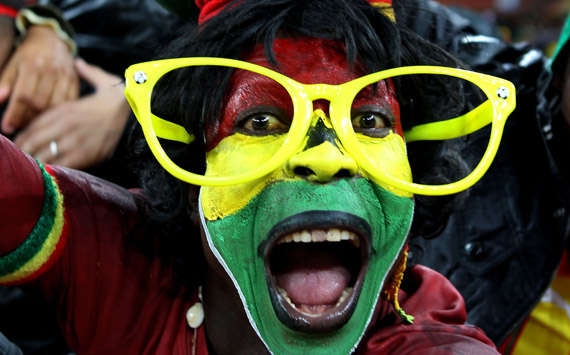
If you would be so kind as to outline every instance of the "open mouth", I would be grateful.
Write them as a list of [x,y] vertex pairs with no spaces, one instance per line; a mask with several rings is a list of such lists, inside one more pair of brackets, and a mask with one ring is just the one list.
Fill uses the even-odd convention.
[[306,332],[327,332],[337,329],[347,322],[353,312],[359,297],[371,250],[369,224],[361,218],[351,214],[335,211],[309,211],[287,218],[273,227],[266,242],[262,244],[260,250],[264,257],[267,280],[273,308],[281,322],[293,329]]

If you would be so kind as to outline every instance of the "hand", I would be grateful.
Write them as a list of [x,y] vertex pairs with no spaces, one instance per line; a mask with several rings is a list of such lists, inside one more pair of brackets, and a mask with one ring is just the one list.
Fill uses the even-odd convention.
[[[50,109],[37,117],[15,138],[14,142],[23,150],[42,162],[62,165],[79,169],[83,169],[94,165],[111,156],[121,136],[131,109],[123,95],[124,88],[122,79],[108,73],[79,59],[76,63],[76,68],[81,78],[85,79],[95,87],[95,93],[71,102],[67,102]],[[58,145],[56,155],[50,148],[51,141]]]
[[50,27],[42,26],[33,26],[29,28],[23,43],[16,50],[10,59],[0,78],[0,104],[11,98],[4,113],[1,129],[5,134],[12,134],[18,129],[22,129],[38,114],[48,108],[63,102],[77,98],[79,93],[79,82],[74,67],[73,58],[67,46],[55,33]]

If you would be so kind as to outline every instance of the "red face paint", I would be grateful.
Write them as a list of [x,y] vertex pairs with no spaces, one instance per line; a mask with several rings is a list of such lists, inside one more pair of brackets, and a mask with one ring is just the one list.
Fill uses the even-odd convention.
[[[258,45],[244,60],[273,69],[299,82],[306,84],[322,83],[335,85],[344,83],[364,75],[363,71],[359,69],[358,65],[350,66],[346,59],[345,52],[337,42],[327,40],[306,38],[282,38],[274,41],[274,50],[278,64],[277,68],[272,67],[266,60],[262,46]],[[285,89],[271,79],[252,72],[238,70],[231,77],[223,109],[223,116],[219,124],[215,127],[209,127],[207,133],[207,150],[212,149],[225,137],[233,132],[244,112],[260,106],[267,107],[281,112],[285,123],[289,123],[293,115],[293,108],[290,96]],[[373,89],[371,85],[359,93],[355,99],[352,108],[353,110],[366,105],[380,106],[394,116],[393,128],[398,134],[403,135],[401,126],[399,108],[392,83],[379,82]],[[314,109],[321,109],[328,114],[328,102],[324,100],[318,100],[313,103]]]

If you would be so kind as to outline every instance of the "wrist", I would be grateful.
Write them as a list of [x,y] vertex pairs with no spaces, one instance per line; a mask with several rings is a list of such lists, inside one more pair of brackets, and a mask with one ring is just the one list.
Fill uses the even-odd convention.
[[29,30],[34,27],[41,26],[50,28],[60,40],[67,45],[73,56],[77,55],[77,46],[73,40],[74,32],[70,24],[63,18],[58,10],[50,6],[35,5],[20,10],[15,20],[16,28],[19,34],[20,40],[24,38]]
[[51,47],[56,47],[63,46],[64,50],[68,47],[67,43],[62,40],[53,30],[50,26],[44,25],[31,25],[27,30],[26,34],[25,41],[31,41],[32,37],[36,41],[43,43]]

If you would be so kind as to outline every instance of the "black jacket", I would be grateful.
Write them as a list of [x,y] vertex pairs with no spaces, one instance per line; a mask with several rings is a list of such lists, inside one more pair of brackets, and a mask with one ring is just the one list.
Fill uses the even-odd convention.
[[[514,83],[517,90],[517,107],[508,120],[497,156],[485,176],[469,191],[469,195],[463,206],[452,214],[445,228],[433,239],[414,238],[411,242],[411,262],[426,265],[444,274],[460,291],[466,302],[469,322],[481,327],[496,344],[501,344],[509,333],[519,325],[534,307],[550,283],[558,266],[568,230],[567,186],[556,161],[557,149],[553,142],[562,134],[561,130],[557,95],[550,88],[550,74],[545,68],[546,61],[542,54],[525,44],[508,45],[493,36],[493,30],[476,16],[466,17],[453,13],[430,1],[418,1],[430,10],[413,17],[418,20],[407,25],[430,41],[438,43],[475,70],[508,79]],[[481,156],[486,147],[486,142],[472,142],[463,148]]]

